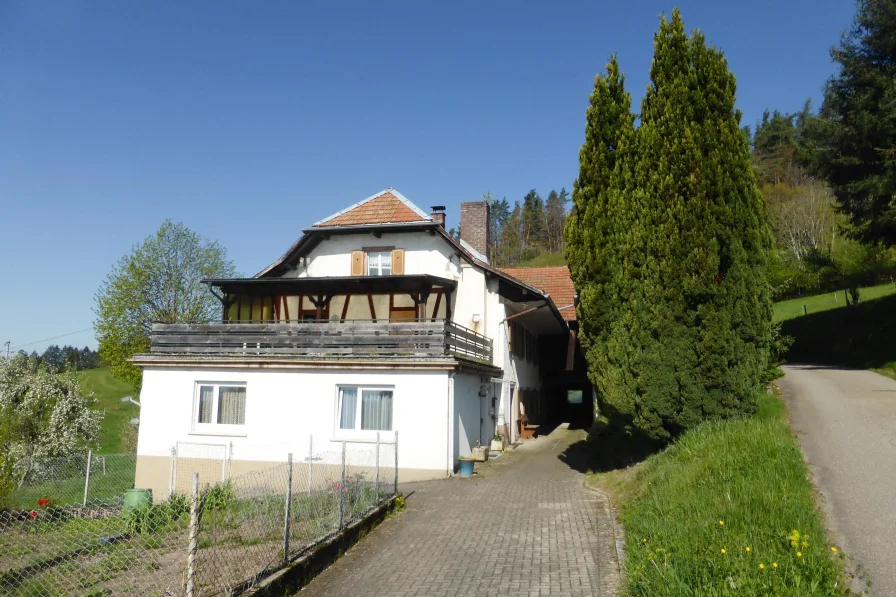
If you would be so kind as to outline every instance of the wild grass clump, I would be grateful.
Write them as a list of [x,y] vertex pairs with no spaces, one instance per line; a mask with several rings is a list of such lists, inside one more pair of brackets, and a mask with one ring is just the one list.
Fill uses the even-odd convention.
[[634,596],[700,596],[768,595],[800,597],[850,595],[843,585],[838,548],[829,542],[816,509],[804,461],[785,419],[783,405],[778,397],[763,395],[758,400],[758,412],[754,416],[705,423],[679,437],[669,448],[644,460],[639,466],[596,476],[596,481],[609,489],[619,504],[626,540],[626,594]]

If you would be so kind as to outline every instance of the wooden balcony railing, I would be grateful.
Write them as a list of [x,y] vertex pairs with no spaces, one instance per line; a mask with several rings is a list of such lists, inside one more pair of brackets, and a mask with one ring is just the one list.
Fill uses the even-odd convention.
[[343,322],[247,323],[233,322],[209,324],[152,324],[151,352],[155,354],[204,355],[275,355],[377,357],[436,357],[453,356],[490,364],[493,362],[493,344],[490,338],[447,320],[424,319],[389,322],[366,320],[347,320]]

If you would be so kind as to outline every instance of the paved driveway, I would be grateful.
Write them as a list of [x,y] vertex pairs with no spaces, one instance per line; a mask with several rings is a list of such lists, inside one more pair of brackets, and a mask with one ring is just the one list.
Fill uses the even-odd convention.
[[299,593],[304,597],[309,596],[536,596],[555,595],[570,596],[613,595],[618,576],[607,504],[601,496],[583,487],[584,475],[570,467],[560,455],[584,434],[559,428],[549,436],[528,443],[487,467],[482,477],[410,484],[405,487],[408,509],[401,514],[387,520]]
[[896,381],[871,372],[809,366],[786,366],[786,376],[778,382],[787,402],[793,425],[822,495],[830,526],[845,552],[868,570],[873,582],[872,595],[896,596],[896,559],[893,538],[896,533]]

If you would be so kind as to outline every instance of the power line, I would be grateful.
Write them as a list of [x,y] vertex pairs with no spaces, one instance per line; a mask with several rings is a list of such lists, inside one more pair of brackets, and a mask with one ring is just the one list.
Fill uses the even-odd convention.
[[13,347],[8,350],[17,350],[24,347],[29,346],[40,343],[65,337],[70,336],[92,330],[94,328],[88,328],[68,333],[61,335],[27,343]]

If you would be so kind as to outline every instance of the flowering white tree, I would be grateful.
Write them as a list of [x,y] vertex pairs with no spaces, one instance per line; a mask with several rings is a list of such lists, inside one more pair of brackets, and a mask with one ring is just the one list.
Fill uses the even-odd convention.
[[4,484],[8,487],[11,475],[20,483],[28,472],[35,457],[66,456],[95,445],[99,437],[101,414],[93,408],[95,400],[91,394],[83,395],[77,377],[72,373],[52,373],[41,367],[35,367],[25,358],[18,356],[11,359],[0,359],[0,477],[6,477],[6,483],[0,478],[0,502],[2,502]]

